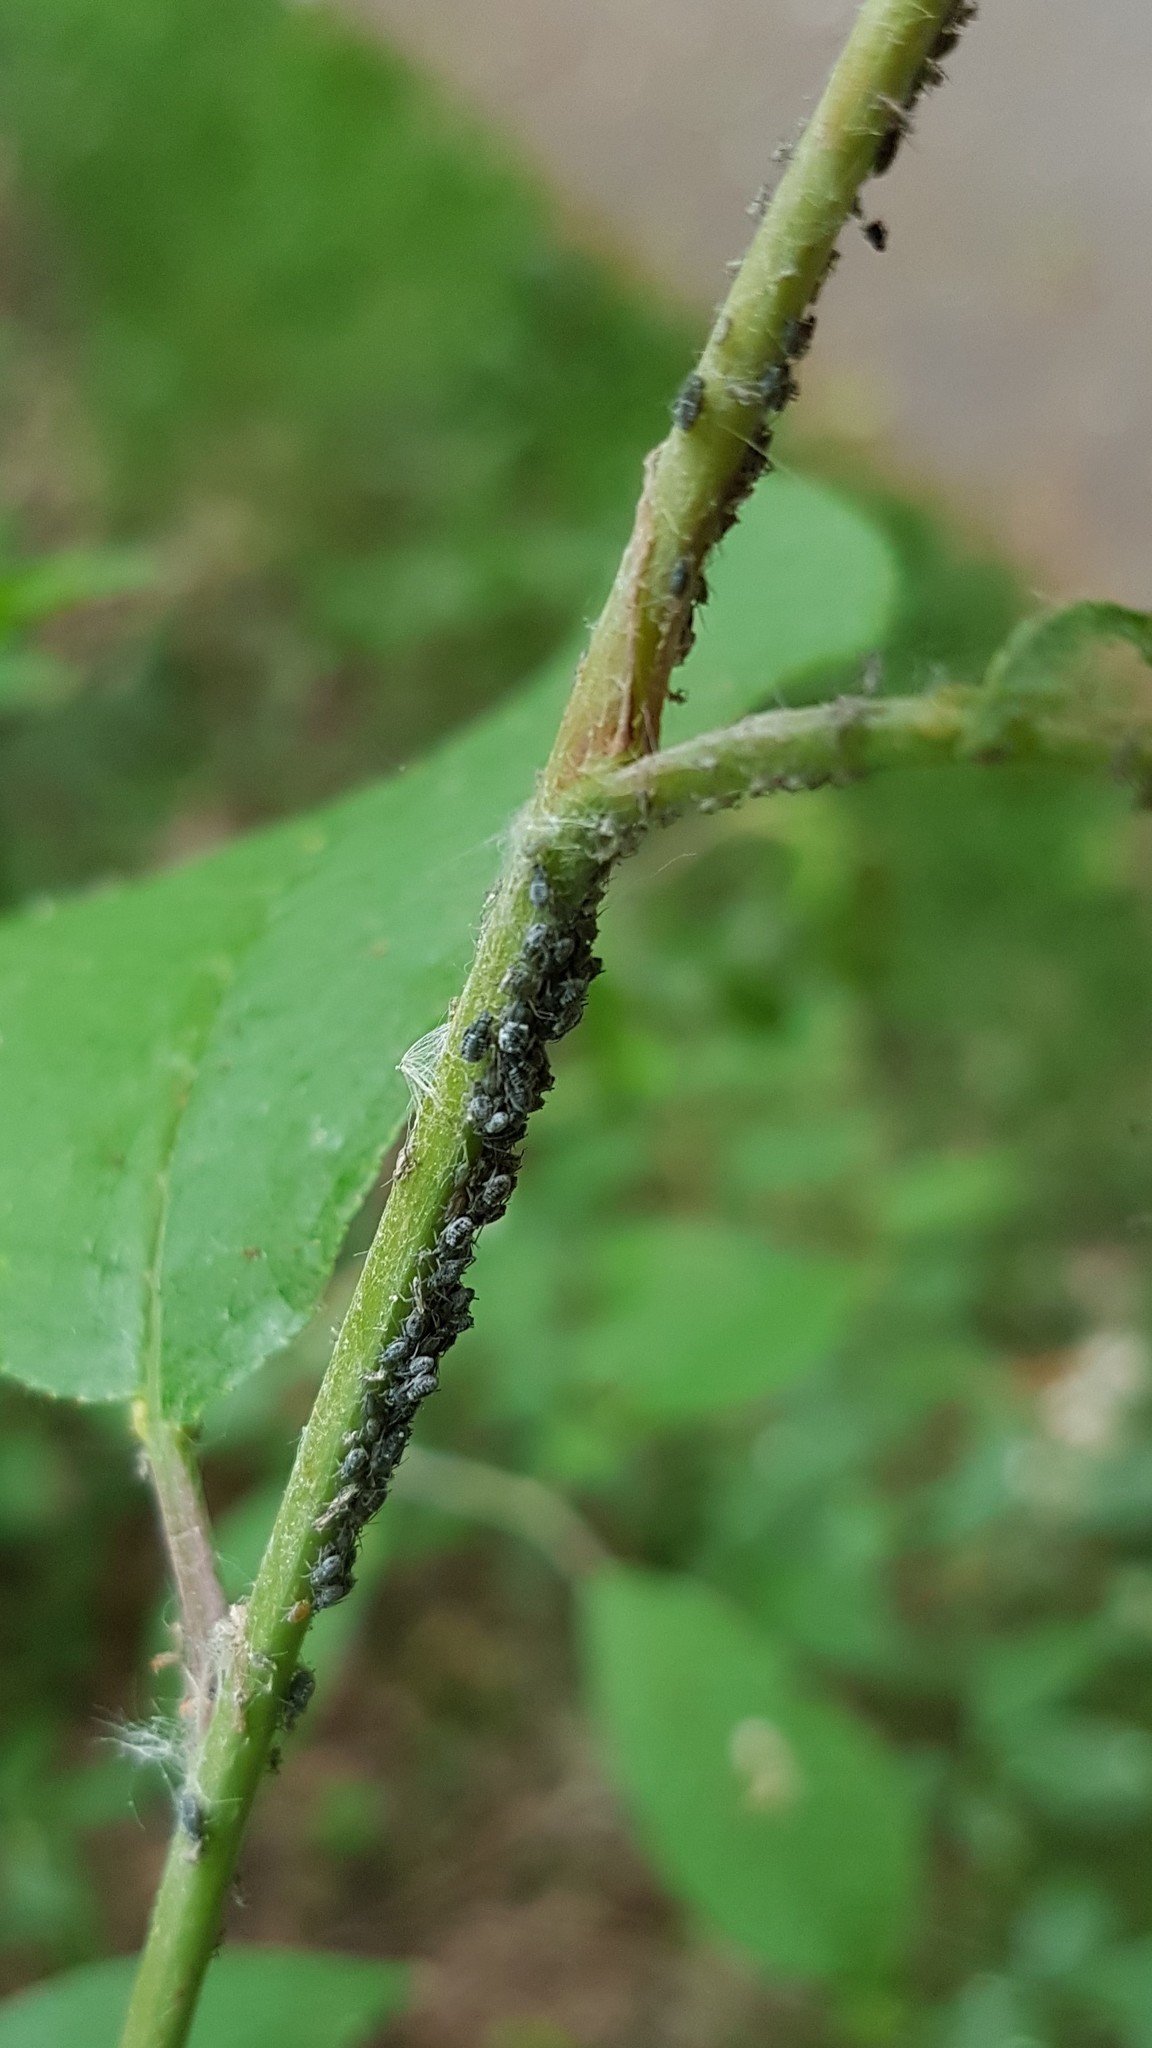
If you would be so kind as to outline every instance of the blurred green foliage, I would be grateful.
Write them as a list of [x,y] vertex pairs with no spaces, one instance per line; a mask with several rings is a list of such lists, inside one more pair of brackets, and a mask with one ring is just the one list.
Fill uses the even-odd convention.
[[[522,1195],[479,1258],[480,1322],[456,1355],[422,1440],[549,1487],[580,1510],[614,1564],[579,1589],[580,1692],[621,1799],[691,1938],[719,1936],[776,1979],[820,1979],[821,1993],[774,2023],[779,2047],[897,2041],[939,2048],[1143,2048],[1152,2038],[1152,1424],[1148,1300],[1152,848],[1115,793],[1040,774],[970,772],[906,777],[682,828],[621,877],[605,926],[606,975],[532,1142]],[[27,528],[0,606],[31,660],[58,658],[34,623],[39,564],[125,561],[63,548],[143,541],[161,573],[80,657],[84,686],[56,704],[0,704],[0,882],[9,898],[136,864],[386,768],[525,671],[593,602],[686,352],[682,336],[557,240],[526,182],[404,70],[315,14],[247,0],[51,0],[0,7],[0,118],[7,141],[9,433],[34,376],[63,383],[78,409],[97,481],[81,486],[61,451],[62,532]],[[123,1669],[156,1648],[158,1570],[119,1424],[3,1392],[0,1449],[0,1914],[6,1982],[98,1953],[107,1936],[89,1836],[149,1787],[88,1742],[95,1708],[144,1715],[164,1679]],[[854,480],[900,569],[883,687],[977,673],[1020,611],[1015,578],[918,506]],[[248,1579],[371,1212],[354,1229],[326,1311],[286,1355],[208,1415],[205,1443],[231,1592]],[[371,1533],[359,1600],[323,1619],[315,1661],[334,1692],[379,1582],[434,1546],[474,1547],[467,1519],[407,1498]],[[311,1810],[308,1853],[356,1859],[390,1829],[392,1788],[334,1781]],[[851,679],[826,668],[797,676],[789,695],[820,694]],[[759,622],[747,598],[748,675],[759,661]],[[82,575],[57,598],[110,594]]]
[[31,407],[60,424],[30,492],[30,514],[165,543],[171,601],[147,613],[132,641],[103,647],[82,704],[7,731],[0,766],[0,889],[10,897],[146,861],[166,834],[220,831],[287,809],[394,764],[525,673],[594,600],[625,532],[643,451],[659,433],[690,342],[554,233],[541,199],[495,145],[383,50],[363,44],[326,13],[263,0],[48,0],[44,7],[0,6],[0,128],[6,143],[5,231],[13,249],[0,306],[9,373],[0,437],[16,444]]

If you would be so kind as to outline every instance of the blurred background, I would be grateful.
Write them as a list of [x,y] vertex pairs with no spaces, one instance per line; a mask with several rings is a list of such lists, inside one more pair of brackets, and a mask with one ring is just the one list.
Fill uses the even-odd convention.
[[[477,1262],[483,1310],[366,1555],[359,1596],[315,1633],[320,1693],[256,1814],[237,1934],[416,1959],[411,2010],[387,2036],[405,2048],[835,2048],[889,2039],[970,2048],[1147,2048],[1152,2030],[1152,1382],[1149,1372],[1152,840],[1115,793],[1038,774],[918,776],[687,827],[630,869],[609,907],[605,975],[533,1142],[523,1196]],[[815,96],[854,8],[839,0],[362,0],[347,14],[265,0],[0,0],[0,901],[6,907],[172,862],[395,767],[531,673],[593,614],[629,523],[639,470],[748,226],[742,209]],[[884,256],[849,234],[785,457],[846,495],[886,552],[894,595],[877,645],[886,689],[972,677],[1038,593],[1148,600],[1152,423],[1143,232],[1152,135],[1152,21],[1137,0],[989,0],[878,202],[893,234]],[[161,1557],[119,1415],[65,1413],[7,1387],[0,1396],[0,1990],[139,1941],[170,1815],[158,1788],[98,1736],[151,1712],[165,1595]],[[750,1929],[684,1828],[692,1742],[631,1802],[608,1769],[571,1600],[589,1546],[708,1588],[868,1742],[918,1844],[911,1921],[881,1966],[797,1912],[794,1952]],[[207,1486],[237,1593],[247,1581],[381,1193],[360,1218],[317,1324],[210,1420]],[[754,1805],[778,1783],[754,1727],[732,1759]],[[796,677],[793,699],[852,685],[856,673]]]

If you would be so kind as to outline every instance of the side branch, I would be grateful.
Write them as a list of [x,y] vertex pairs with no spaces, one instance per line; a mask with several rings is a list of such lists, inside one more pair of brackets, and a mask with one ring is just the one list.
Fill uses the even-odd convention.
[[1152,789],[1152,725],[1078,711],[1066,702],[1024,695],[998,705],[994,738],[990,736],[988,688],[948,686],[913,697],[882,699],[846,696],[810,707],[770,711],[590,779],[581,787],[579,807],[622,826],[640,817],[650,826],[669,824],[692,813],[714,812],[762,795],[846,784],[886,770],[943,765],[1048,763],[1078,770],[1103,768],[1134,787],[1143,801]]

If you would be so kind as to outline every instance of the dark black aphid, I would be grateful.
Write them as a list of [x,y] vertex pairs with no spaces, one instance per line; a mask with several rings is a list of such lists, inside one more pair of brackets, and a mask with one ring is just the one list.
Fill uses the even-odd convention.
[[672,415],[675,425],[683,432],[689,432],[697,423],[704,409],[706,387],[702,375],[697,371],[693,371],[686,377],[672,405]]
[[903,116],[890,125],[880,139],[874,163],[874,175],[879,177],[887,174],[894,163],[908,129],[907,117]]
[[801,360],[808,354],[815,336],[817,322],[815,314],[810,314],[805,317],[789,321],[786,327],[783,340],[785,354],[794,362]]
[[314,1693],[316,1682],[314,1672],[307,1666],[302,1664],[297,1666],[286,1689],[281,1708],[281,1721],[285,1730],[290,1732],[307,1709]]
[[475,1064],[483,1059],[489,1048],[494,1020],[491,1012],[484,1011],[466,1027],[461,1039],[460,1056],[466,1063]]
[[177,1823],[181,1831],[189,1840],[193,1861],[202,1855],[207,1842],[208,1828],[207,1817],[201,1801],[189,1788],[184,1787],[177,1793],[176,1804]]
[[865,223],[862,230],[864,236],[872,248],[878,252],[883,253],[887,248],[889,240],[889,229],[883,220],[877,218]]

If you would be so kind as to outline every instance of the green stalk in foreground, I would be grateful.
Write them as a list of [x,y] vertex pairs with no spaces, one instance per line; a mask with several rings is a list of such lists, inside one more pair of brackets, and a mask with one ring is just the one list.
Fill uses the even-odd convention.
[[[520,957],[534,913],[529,880],[544,848],[554,877],[572,903],[595,892],[609,857],[625,850],[643,824],[650,791],[620,779],[609,794],[601,779],[607,766],[632,762],[655,747],[670,676],[690,644],[693,609],[703,597],[702,565],[767,464],[772,420],[793,392],[791,369],[811,339],[811,308],[834,260],[835,241],[867,177],[888,167],[914,104],[972,11],[970,0],[865,0],[845,51],[755,237],[698,364],[676,401],[673,432],[649,461],[632,538],[581,667],[537,796],[522,821],[485,916],[475,956],[430,1087],[419,1108],[381,1223],[312,1412],[251,1598],[218,1633],[222,1653],[207,1730],[190,1763],[175,1836],[157,1898],[123,2037],[123,2048],[179,2048],[186,2041],[250,1809],[279,1728],[311,1611],[309,1574],[323,1545],[317,1526],[336,1493],[345,1442],[361,1414],[365,1378],[403,1317],[421,1261],[440,1231],[459,1167],[476,1150],[467,1115],[471,1078],[459,1054],[462,1027],[486,1010],[499,1011],[502,978]],[[598,838],[599,812],[612,813],[606,838]]]

